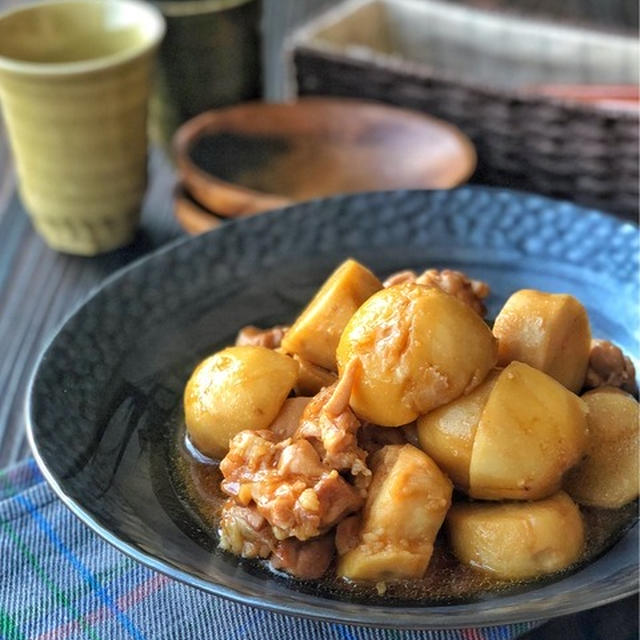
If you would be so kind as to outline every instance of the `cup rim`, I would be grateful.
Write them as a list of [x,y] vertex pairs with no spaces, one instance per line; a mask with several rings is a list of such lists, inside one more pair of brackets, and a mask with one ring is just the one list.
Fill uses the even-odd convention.
[[35,62],[20,60],[0,54],[0,69],[25,75],[41,75],[52,76],[88,73],[102,70],[128,62],[152,50],[159,45],[166,31],[166,23],[160,11],[153,4],[136,0],[40,0],[19,5],[8,10],[0,12],[0,22],[13,15],[41,7],[70,4],[76,4],[112,6],[116,4],[133,6],[142,12],[150,27],[147,41],[115,53],[91,59],[68,62]]

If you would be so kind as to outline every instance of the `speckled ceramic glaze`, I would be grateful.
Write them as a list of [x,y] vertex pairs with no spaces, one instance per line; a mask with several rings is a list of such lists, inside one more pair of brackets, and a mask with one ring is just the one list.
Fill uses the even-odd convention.
[[38,230],[52,247],[65,252],[92,255],[128,243],[134,234],[146,185],[147,153],[146,121],[152,59],[164,29],[162,18],[153,7],[133,0],[86,1],[57,0],[17,9],[0,16],[0,100],[16,162],[21,197]]
[[184,386],[193,367],[202,357],[232,340],[240,326],[250,323],[265,326],[291,320],[340,260],[353,255],[384,276],[397,269],[451,266],[492,283],[489,311],[492,317],[510,293],[525,286],[573,294],[586,303],[595,335],[614,340],[637,360],[638,229],[599,213],[539,197],[500,190],[468,187],[446,192],[386,192],[315,201],[230,224],[208,234],[173,245],[113,277],[67,321],[44,353],[32,381],[28,403],[30,439],[39,465],[58,494],[77,515],[115,546],[141,561],[191,585],[256,606],[335,621],[402,628],[435,628],[493,624],[550,617],[596,606],[631,594],[637,589],[638,525],[633,526],[609,551],[589,565],[560,579],[531,585],[523,592],[494,595],[445,606],[422,602],[394,606],[339,600],[312,584],[281,579],[216,549],[216,540],[177,491],[168,472]]

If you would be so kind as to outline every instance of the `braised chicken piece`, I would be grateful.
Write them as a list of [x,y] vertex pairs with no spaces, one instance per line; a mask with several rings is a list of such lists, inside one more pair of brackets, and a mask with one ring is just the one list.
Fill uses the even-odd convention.
[[383,281],[383,287],[386,288],[400,284],[403,284],[408,282],[411,283],[415,282],[417,278],[416,272],[412,270],[403,270],[391,274],[388,278]]
[[[240,432],[231,440],[228,453],[219,465],[223,477],[221,488],[230,498],[223,507],[220,526],[221,546],[244,557],[270,557],[274,567],[282,568],[299,577],[312,578],[323,574],[333,555],[333,536],[322,536],[346,516],[359,510],[364,503],[371,473],[366,464],[367,453],[357,445],[357,433],[360,423],[348,406],[354,373],[348,368],[339,382],[324,389],[313,398],[288,398],[269,430]],[[339,472],[349,472],[355,480],[354,484],[349,483]]]
[[430,269],[425,271],[416,279],[416,283],[440,289],[444,292],[454,296],[467,304],[482,317],[486,314],[486,308],[482,301],[490,294],[490,289],[488,284],[482,281],[469,279],[465,274],[459,271],[447,269],[440,271],[434,269]]
[[434,269],[428,269],[418,276],[414,271],[405,270],[392,274],[383,283],[384,288],[409,282],[413,282],[438,289],[456,297],[467,304],[483,318],[486,314],[486,308],[483,301],[490,293],[489,285],[482,281],[469,279],[463,272],[447,269],[441,271]]
[[272,528],[273,535],[279,540],[294,536],[302,541],[324,533],[346,515],[359,509],[363,503],[363,496],[335,470],[323,465],[316,451],[309,441],[303,439],[276,441],[276,436],[269,431],[244,431],[233,438],[230,444],[230,450],[219,466],[224,478],[221,484],[222,491],[244,506],[254,504],[258,513],[264,517]]
[[591,348],[588,367],[584,386],[589,389],[604,386],[611,386],[620,388],[634,395],[638,395],[638,389],[635,377],[635,369],[629,357],[624,354],[621,349],[609,341],[594,338],[591,342]]
[[241,506],[232,499],[228,499],[223,506],[219,523],[220,547],[237,555],[247,558],[266,558],[270,556],[277,542],[269,524],[263,516],[259,514],[255,506]]
[[313,445],[324,465],[339,471],[349,471],[354,478],[360,478],[359,487],[367,486],[371,474],[366,464],[367,452],[358,446],[357,433],[361,423],[349,407],[349,402],[355,369],[352,367],[345,370],[339,382],[319,392],[307,406],[302,416],[300,424],[294,438],[304,438]]
[[344,519],[336,526],[335,545],[336,549],[339,555],[343,555],[355,548],[359,544],[360,538],[360,531],[363,517],[359,514],[355,514]]
[[266,519],[259,514],[255,506],[239,506],[230,498],[223,507],[220,523],[220,547],[235,554],[247,558],[270,558],[271,565],[277,569],[281,569],[301,579],[316,579],[321,577],[330,565],[334,555],[334,537],[331,533],[303,542],[291,537],[281,541],[276,539]]
[[335,551],[333,534],[329,533],[317,538],[304,542],[291,538],[278,542],[275,548],[270,561],[272,567],[283,570],[292,575],[304,580],[316,579],[322,577],[331,563]]
[[240,330],[236,337],[235,346],[261,346],[270,349],[275,349],[280,347],[282,339],[289,327],[284,325],[277,325],[268,329],[261,329],[252,325],[248,325]]

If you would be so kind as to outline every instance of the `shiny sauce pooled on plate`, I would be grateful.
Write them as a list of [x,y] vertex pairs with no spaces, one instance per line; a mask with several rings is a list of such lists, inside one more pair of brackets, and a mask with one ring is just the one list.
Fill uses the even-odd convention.
[[[584,551],[579,561],[564,571],[533,580],[519,581],[498,579],[489,574],[460,563],[448,549],[444,532],[438,535],[431,560],[425,576],[418,580],[400,580],[383,583],[356,583],[336,576],[332,566],[322,579],[314,582],[314,590],[330,597],[371,602],[378,601],[450,603],[476,599],[492,593],[521,590],[535,583],[552,581],[594,559],[613,545],[624,533],[637,517],[637,500],[617,509],[581,508],[585,526],[586,542]],[[178,431],[174,449],[173,470],[181,497],[198,516],[203,526],[216,538],[221,507],[227,498],[220,488],[222,477],[217,464],[199,455],[188,442],[183,425]],[[271,569],[267,561],[256,560],[250,561],[289,580],[294,584],[302,581]]]

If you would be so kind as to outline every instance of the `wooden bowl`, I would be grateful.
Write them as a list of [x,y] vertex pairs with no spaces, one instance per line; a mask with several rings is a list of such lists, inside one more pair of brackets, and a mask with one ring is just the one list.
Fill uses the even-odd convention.
[[308,98],[289,104],[248,103],[233,107],[203,113],[181,126],[174,137],[174,151],[181,180],[194,199],[206,208],[222,216],[236,216],[256,213],[305,200],[339,193],[410,188],[450,188],[465,182],[473,172],[476,162],[475,150],[469,139],[455,127],[437,119],[404,109],[348,99]]
[[184,189],[183,185],[177,184],[174,190],[174,214],[180,225],[190,234],[195,235],[217,227],[223,223],[223,219],[217,216],[203,207],[192,198]]

